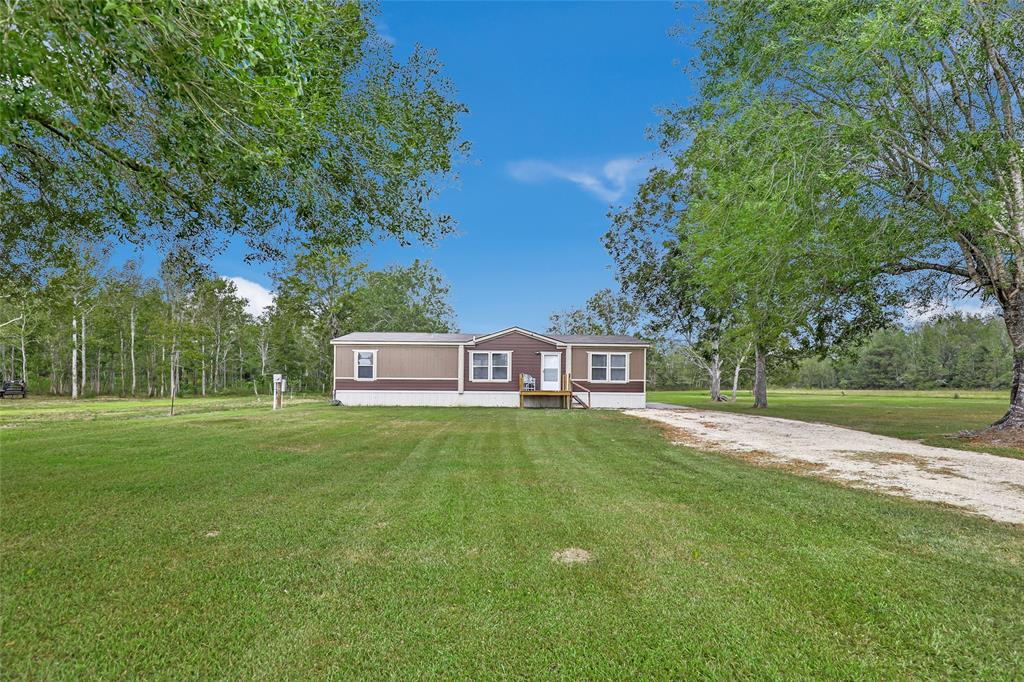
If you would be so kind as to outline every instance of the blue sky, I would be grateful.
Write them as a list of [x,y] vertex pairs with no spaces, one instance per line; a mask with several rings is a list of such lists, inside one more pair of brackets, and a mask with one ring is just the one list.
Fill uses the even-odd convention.
[[[404,59],[417,43],[435,49],[469,114],[462,118],[464,137],[473,144],[471,155],[458,167],[459,182],[446,188],[433,207],[456,216],[460,231],[431,248],[380,243],[362,253],[375,268],[420,257],[431,260],[449,281],[460,328],[469,331],[486,331],[513,325],[543,330],[550,312],[583,303],[594,290],[614,284],[611,263],[600,242],[610,205],[625,202],[651,163],[654,147],[645,132],[658,121],[656,108],[689,102],[695,87],[681,67],[692,58],[692,36],[670,37],[671,27],[692,25],[698,7],[662,2],[382,2],[379,31],[393,43],[396,56]],[[266,268],[245,265],[242,251],[231,249],[212,261],[217,273],[236,280],[242,293],[257,302],[268,300]]]
[[[375,267],[421,257],[432,260],[452,285],[453,301],[462,330],[486,331],[514,324],[543,330],[551,311],[583,303],[594,290],[613,284],[611,261],[599,241],[606,229],[609,204],[627,201],[636,182],[643,177],[654,147],[644,132],[658,120],[655,108],[688,101],[694,90],[681,65],[693,56],[684,40],[667,35],[673,25],[692,21],[693,8],[676,9],[671,2],[383,2],[379,30],[394,43],[396,56],[404,58],[417,43],[435,49],[469,114],[462,119],[464,136],[474,145],[470,156],[459,168],[459,182],[445,189],[434,207],[456,216],[460,231],[431,248],[378,244],[364,253]],[[247,268],[236,254],[229,253],[214,262],[219,273],[270,285],[261,271]]]

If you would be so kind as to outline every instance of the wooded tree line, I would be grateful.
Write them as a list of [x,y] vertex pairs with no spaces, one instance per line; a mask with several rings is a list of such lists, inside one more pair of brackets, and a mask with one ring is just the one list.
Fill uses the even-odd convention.
[[0,369],[5,379],[26,378],[32,390],[75,398],[96,395],[156,397],[269,391],[269,375],[283,373],[293,391],[327,393],[333,380],[330,339],[354,330],[387,331],[449,331],[455,323],[447,285],[429,263],[418,262],[374,271],[337,250],[301,251],[274,279],[276,294],[273,304],[257,317],[249,313],[233,282],[205,271],[187,258],[166,258],[157,277],[144,276],[135,260],[114,269],[104,268],[99,255],[83,248],[71,266],[51,272],[40,285],[7,292],[0,302],[0,312],[7,323],[0,330]]
[[[940,317],[908,329],[897,327],[875,331],[862,342],[836,358],[809,357],[769,367],[773,387],[930,390],[935,389],[1008,389],[1011,381],[1009,366],[1012,355],[1012,348],[1001,320],[990,317],[982,318],[956,314]],[[694,353],[677,341],[656,341],[648,360],[648,381],[651,388],[709,388],[709,376],[705,364],[694,360]],[[722,365],[723,391],[728,396],[735,377],[740,390],[749,390],[753,369],[749,362],[737,364],[734,358],[725,358]]]

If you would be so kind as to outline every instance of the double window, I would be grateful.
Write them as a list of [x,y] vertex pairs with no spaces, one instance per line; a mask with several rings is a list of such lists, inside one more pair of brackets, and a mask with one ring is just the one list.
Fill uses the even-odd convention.
[[354,350],[355,360],[355,380],[371,381],[376,379],[376,362],[377,350]]
[[471,381],[483,381],[506,382],[510,379],[510,371],[511,352],[503,351],[472,351],[471,356]]
[[628,378],[628,353],[590,353],[590,381],[597,382],[626,382]]

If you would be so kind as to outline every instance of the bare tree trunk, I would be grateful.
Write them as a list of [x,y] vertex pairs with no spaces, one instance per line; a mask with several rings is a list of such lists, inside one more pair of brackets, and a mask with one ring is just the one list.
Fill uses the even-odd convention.
[[78,352],[78,333],[77,329],[78,319],[73,313],[72,322],[72,339],[73,345],[71,374],[72,374],[71,397],[73,400],[78,399],[79,395],[78,386],[78,370],[77,366]]
[[101,361],[101,349],[97,349],[96,366],[94,372],[94,394],[99,395],[101,392],[101,370],[102,366]]
[[721,394],[721,374],[722,362],[719,350],[719,343],[716,339],[712,344],[712,352],[711,359],[707,367],[710,379],[710,399],[714,402],[721,402],[725,400]]
[[130,346],[131,368],[131,395],[134,397],[136,393],[136,367],[135,344],[135,306],[133,304],[130,310]]
[[766,364],[765,352],[764,348],[759,344],[755,344],[755,367],[753,388],[754,402],[753,408],[767,408],[767,397]]
[[50,349],[51,369],[50,377],[51,393],[55,396],[59,395],[60,393],[58,389],[58,374],[59,356],[57,351],[55,345],[51,345]]
[[172,347],[170,359],[170,396],[171,400],[170,407],[170,415],[174,416],[174,409],[175,397],[177,392],[176,387],[177,380],[176,375],[176,357],[177,353],[176,348],[176,338],[172,343]]
[[992,424],[991,429],[1024,429],[1024,311],[1016,309],[1012,306],[1006,306],[1003,311],[1003,316],[1007,331],[1013,350],[1013,364],[1011,385],[1010,402],[1007,412],[998,420]]
[[25,382],[27,387],[28,380],[26,346],[26,318],[23,313],[21,324],[20,332],[21,367],[22,366],[21,380]]
[[121,397],[125,395],[126,382],[125,379],[125,354],[123,329],[119,331],[119,344],[120,346],[119,361],[120,370],[119,375],[119,390],[118,392]]
[[201,345],[201,393],[202,397],[206,397],[206,366],[205,343],[205,338],[204,338]]
[[82,312],[81,317],[81,370],[80,391],[82,396],[84,397],[87,384],[88,384],[87,371],[86,329],[86,315]]

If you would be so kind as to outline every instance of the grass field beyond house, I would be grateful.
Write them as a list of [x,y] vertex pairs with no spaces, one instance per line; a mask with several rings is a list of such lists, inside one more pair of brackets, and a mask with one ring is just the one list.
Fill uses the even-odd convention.
[[[676,678],[954,678],[1017,679],[1024,666],[1024,532],[948,509],[875,494],[670,445],[653,424],[613,412],[414,408],[333,408],[324,404],[295,404],[280,412],[219,402],[211,412],[195,401],[182,401],[183,416],[165,417],[157,404],[86,402],[67,408],[27,405],[0,408],[0,534],[3,631],[0,652],[3,678],[214,678],[411,677]],[[562,566],[551,554],[572,546],[592,552],[590,563]]]
[[704,409],[716,409],[744,413],[834,424],[878,434],[921,441],[931,445],[985,451],[1008,456],[1024,457],[1024,449],[975,443],[956,436],[961,432],[982,429],[1003,415],[1008,407],[1008,396],[1005,392],[987,391],[859,391],[782,389],[768,391],[769,408],[756,410],[751,408],[753,400],[749,391],[739,392],[736,402],[713,403],[709,400],[707,391],[649,391],[647,401],[673,404]]

